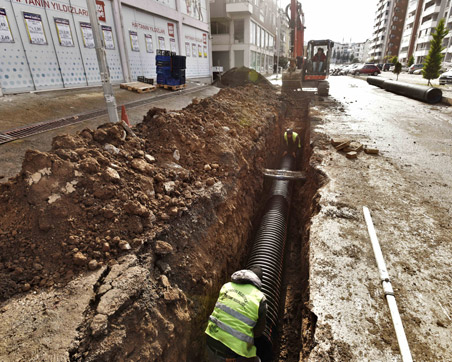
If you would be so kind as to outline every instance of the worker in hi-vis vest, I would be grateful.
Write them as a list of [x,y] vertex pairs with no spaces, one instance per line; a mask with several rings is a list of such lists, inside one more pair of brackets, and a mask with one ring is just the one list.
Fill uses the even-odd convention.
[[289,128],[285,131],[284,136],[284,141],[286,146],[286,150],[283,155],[284,156],[287,154],[291,155],[295,158],[298,158],[301,151],[301,141],[299,135],[290,128]]
[[261,360],[257,355],[254,339],[263,333],[266,323],[267,303],[265,297],[261,290],[263,272],[261,267],[256,266],[246,270],[237,271],[231,275],[231,282],[224,284],[221,289],[214,310],[210,316],[206,330],[206,338],[208,362],[225,361],[250,361],[257,362]]

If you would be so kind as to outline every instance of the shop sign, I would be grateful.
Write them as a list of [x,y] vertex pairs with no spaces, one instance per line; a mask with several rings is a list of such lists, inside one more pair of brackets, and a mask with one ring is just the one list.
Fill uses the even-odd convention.
[[54,18],[54,20],[60,45],[64,47],[73,47],[74,45],[72,34],[70,26],[70,23],[68,19],[58,18]]
[[47,40],[45,34],[41,16],[42,15],[23,12],[26,27],[29,38],[30,44],[43,45],[48,45]]

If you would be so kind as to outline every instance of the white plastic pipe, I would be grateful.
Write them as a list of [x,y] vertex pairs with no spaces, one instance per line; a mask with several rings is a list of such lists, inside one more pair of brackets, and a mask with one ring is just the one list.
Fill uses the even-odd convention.
[[369,209],[364,206],[363,209],[365,219],[367,226],[373,249],[380,275],[385,296],[389,307],[401,354],[403,362],[412,362],[412,358],[408,343],[397,306],[393,290],[386,267],[385,263],[370,214]]

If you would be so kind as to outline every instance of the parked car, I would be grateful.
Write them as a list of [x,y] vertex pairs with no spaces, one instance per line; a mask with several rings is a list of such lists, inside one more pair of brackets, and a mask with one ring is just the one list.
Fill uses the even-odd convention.
[[439,78],[439,84],[442,85],[448,84],[452,84],[452,69],[449,70],[441,74]]
[[376,64],[376,65],[381,71],[383,68],[383,64],[381,63]]
[[423,68],[424,65],[421,63],[417,63],[419,64],[414,64],[409,67],[408,72],[411,74],[415,73],[413,72],[415,71]]
[[380,69],[375,65],[367,64],[365,64],[358,68],[353,71],[353,75],[368,74],[377,75],[381,73]]
[[421,75],[422,73],[422,69],[416,69],[418,70],[414,70],[413,74],[416,75]]
[[394,66],[394,64],[390,63],[385,63],[382,68],[381,70],[386,71],[390,71],[391,66]]

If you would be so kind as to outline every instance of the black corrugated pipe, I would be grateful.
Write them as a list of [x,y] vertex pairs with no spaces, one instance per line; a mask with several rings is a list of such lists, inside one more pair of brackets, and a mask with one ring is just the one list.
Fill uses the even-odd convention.
[[[273,343],[277,338],[277,329],[281,298],[282,275],[284,260],[284,254],[288,225],[291,193],[292,189],[292,181],[282,180],[275,180],[272,185],[261,222],[255,238],[250,258],[247,264],[247,268],[254,266],[260,266],[263,271],[262,290],[266,297],[268,310],[266,328],[262,336],[255,341],[259,356],[263,362],[271,361],[273,357]],[[293,170],[295,164],[295,160],[292,156],[286,155],[283,159],[281,163],[280,169],[287,170]]]
[[383,83],[385,82],[385,78],[373,76],[369,76],[368,78],[367,76],[367,81],[369,84],[377,86],[383,88]]
[[381,87],[388,91],[401,95],[426,102],[431,104],[440,102],[442,99],[442,90],[432,87],[422,86],[404,83],[396,81],[386,80],[383,82],[377,81],[373,78],[377,77],[367,77],[367,83]]

